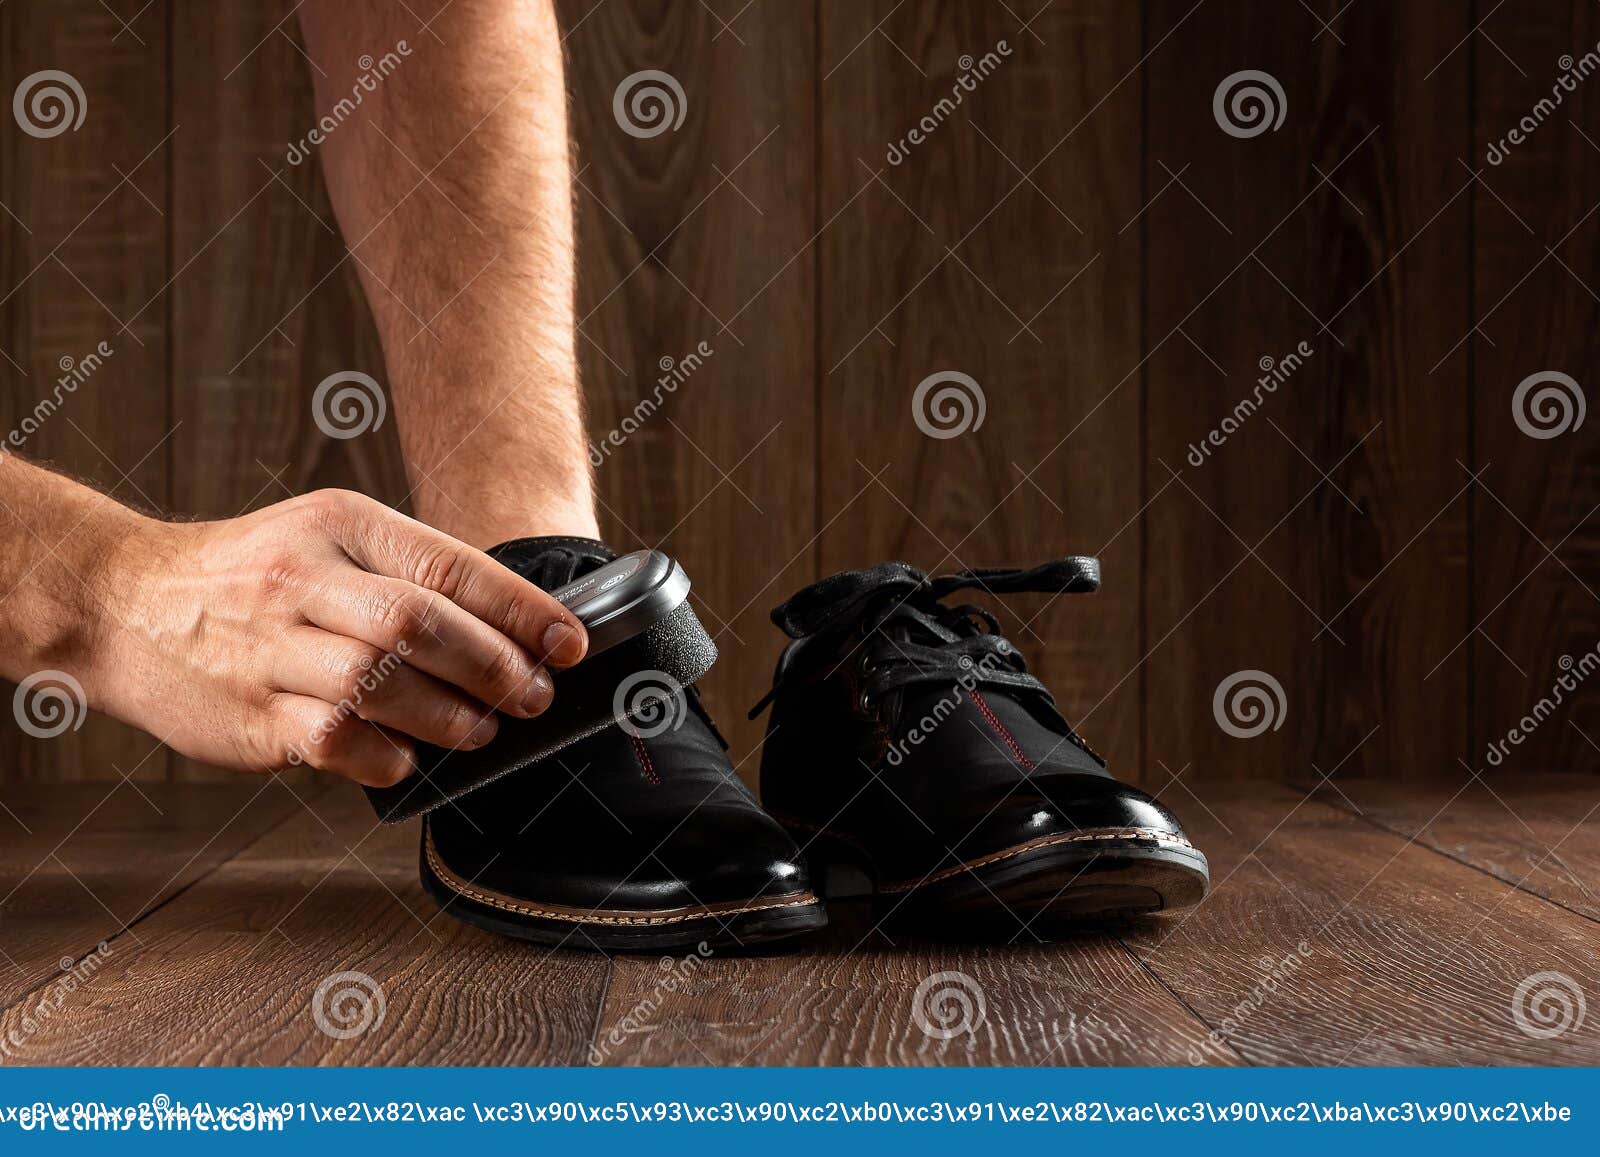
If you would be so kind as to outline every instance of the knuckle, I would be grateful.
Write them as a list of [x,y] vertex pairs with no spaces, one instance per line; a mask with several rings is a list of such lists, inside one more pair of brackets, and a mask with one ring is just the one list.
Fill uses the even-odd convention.
[[326,488],[308,493],[286,502],[285,506],[291,505],[307,528],[337,539],[347,532],[353,523],[368,522],[378,514],[389,511],[388,507],[366,495],[354,491],[335,488]]
[[452,745],[465,739],[478,723],[479,717],[475,711],[465,703],[452,701],[442,704],[439,724],[441,736],[447,744]]
[[334,707],[321,716],[314,725],[312,735],[307,745],[307,749],[315,760],[320,759],[319,767],[344,765],[356,751],[360,730],[366,725],[351,714]]
[[264,562],[261,573],[261,582],[264,592],[270,596],[278,596],[300,589],[307,578],[302,560],[290,551],[270,555]]
[[539,600],[521,595],[513,595],[507,600],[502,617],[508,631],[515,637],[527,639],[538,637],[546,625],[555,618],[548,608]]
[[446,545],[430,546],[418,551],[414,565],[412,579],[417,585],[440,594],[447,598],[454,598],[459,592],[465,580],[469,566],[467,553],[462,548]]
[[419,592],[404,591],[391,596],[381,604],[377,614],[377,625],[392,647],[397,648],[423,635],[432,634],[438,623],[440,612],[435,596]]
[[376,648],[358,645],[338,655],[335,660],[335,686],[342,702],[358,706],[375,693],[381,685],[381,679],[374,675],[385,654]]
[[304,766],[327,771],[334,760],[327,749],[323,732],[324,722],[319,718],[311,718],[301,712],[286,710],[272,711],[270,724],[263,729],[262,744],[273,753],[272,761],[275,766]]
[[321,522],[346,514],[352,505],[352,500],[358,497],[354,492],[335,488],[325,488],[306,493],[288,501],[298,511],[314,522]]
[[483,661],[480,670],[480,680],[484,687],[513,691],[524,679],[524,662],[520,655],[509,647],[496,646]]
[[297,745],[298,736],[292,734],[279,717],[270,710],[250,713],[245,720],[235,747],[236,761],[251,770],[268,771],[291,767],[300,762],[304,762],[303,753]]

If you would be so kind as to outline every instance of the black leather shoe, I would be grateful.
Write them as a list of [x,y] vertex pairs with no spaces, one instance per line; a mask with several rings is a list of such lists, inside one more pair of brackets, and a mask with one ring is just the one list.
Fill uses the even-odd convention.
[[940,601],[958,590],[1088,592],[1098,588],[1099,564],[1092,558],[1065,558],[1030,570],[986,569],[933,578],[901,562],[833,576],[803,589],[772,612],[773,621],[794,640],[780,658],[773,689],[751,715],[772,703],[761,776],[763,803],[801,842],[819,880],[827,867],[848,865],[866,872],[881,907],[898,917],[937,919],[945,929],[1038,932],[1054,924],[1180,908],[1198,902],[1208,885],[1208,862],[1184,835],[1175,816],[1149,795],[1110,777],[1104,761],[1074,731],[987,610]]
[[[424,888],[452,916],[493,931],[545,944],[606,950],[728,949],[794,936],[825,925],[825,910],[812,890],[795,842],[760,806],[729,765],[724,745],[691,686],[651,717],[608,728],[520,771],[513,772],[429,813],[423,821],[420,871]],[[615,557],[601,542],[565,537],[517,540],[490,553],[546,590],[564,584]]]

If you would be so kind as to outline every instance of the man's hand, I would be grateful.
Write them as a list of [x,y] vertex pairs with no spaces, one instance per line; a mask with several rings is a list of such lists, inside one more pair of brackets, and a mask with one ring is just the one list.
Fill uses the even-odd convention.
[[298,497],[233,520],[190,524],[161,522],[121,510],[103,555],[83,582],[83,604],[95,620],[70,668],[85,687],[91,704],[151,732],[187,756],[242,769],[265,770],[302,762],[375,787],[396,783],[415,768],[413,738],[446,747],[479,748],[496,734],[495,710],[517,717],[536,716],[552,702],[552,683],[544,668],[577,663],[588,645],[582,626],[560,603],[477,550],[356,493],[329,490]]

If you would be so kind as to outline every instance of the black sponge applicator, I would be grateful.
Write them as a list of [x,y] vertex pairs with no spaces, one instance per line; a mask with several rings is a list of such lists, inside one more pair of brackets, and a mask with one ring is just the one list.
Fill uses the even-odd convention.
[[555,694],[550,709],[527,721],[501,714],[498,734],[488,745],[470,752],[417,744],[418,771],[393,787],[365,789],[380,819],[390,824],[418,816],[500,777],[521,770],[624,718],[647,721],[656,713],[681,709],[671,701],[682,696],[684,686],[702,677],[716,661],[716,647],[688,603],[689,582],[680,565],[659,551],[641,551],[618,558],[602,543],[587,539],[562,537],[514,540],[488,552],[513,570],[543,586],[578,615],[590,637],[586,658],[572,668],[552,673]]

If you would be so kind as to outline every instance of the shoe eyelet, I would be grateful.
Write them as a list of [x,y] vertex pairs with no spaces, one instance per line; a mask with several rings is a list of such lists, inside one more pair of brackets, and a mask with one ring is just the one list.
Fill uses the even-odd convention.
[[875,671],[875,666],[869,653],[863,650],[856,664],[858,672],[863,676],[869,676]]
[[856,703],[857,709],[861,714],[875,718],[877,714],[874,708],[874,703],[870,694],[864,690],[857,694]]

